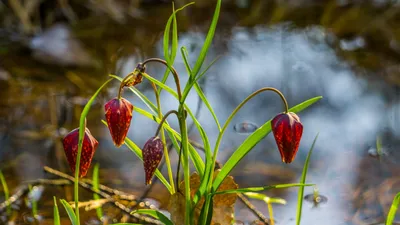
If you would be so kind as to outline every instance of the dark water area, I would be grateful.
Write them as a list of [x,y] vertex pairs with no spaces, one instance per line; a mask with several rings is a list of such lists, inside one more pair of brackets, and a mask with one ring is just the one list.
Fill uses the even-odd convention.
[[[273,184],[298,182],[307,153],[315,137],[319,133],[307,177],[307,182],[317,184],[320,194],[327,199],[316,205],[311,201],[304,201],[302,224],[324,224],[328,225],[349,224],[383,224],[395,194],[400,191],[400,152],[400,12],[400,4],[394,1],[287,1],[237,0],[224,2],[215,38],[206,60],[206,65],[217,57],[221,57],[200,82],[221,123],[225,121],[233,109],[248,95],[259,88],[268,86],[280,89],[288,99],[289,105],[293,106],[309,98],[322,95],[322,100],[299,114],[304,127],[304,132],[297,158],[291,165],[282,164],[272,134],[260,142],[231,173],[240,187],[264,186]],[[108,3],[70,1],[70,5],[62,7],[49,1],[32,6],[29,24],[24,23],[10,5],[2,1],[0,7],[0,167],[13,194],[26,181],[55,177],[44,172],[43,165],[71,174],[62,149],[61,138],[77,126],[80,114],[88,99],[110,74],[124,76],[134,69],[137,63],[151,57],[163,57],[162,38],[165,24],[171,12],[171,3],[158,1],[103,1]],[[114,147],[107,128],[100,122],[104,117],[103,103],[116,96],[119,84],[116,80],[95,101],[88,118],[88,126],[100,144],[92,163],[100,163],[100,183],[140,196],[145,191],[143,165],[125,145],[118,149]],[[267,92],[251,100],[233,120],[222,142],[218,159],[223,163],[250,133],[283,109],[276,95]],[[178,13],[179,46],[186,46],[192,66],[204,41],[214,8],[214,1],[201,1]],[[38,200],[38,209],[41,216],[40,224],[52,224],[53,196],[73,201],[72,186],[59,187],[45,185]],[[295,224],[297,188],[264,192],[268,196],[286,199],[287,205],[274,205],[275,224]],[[218,129],[206,107],[202,105],[195,91],[191,91],[187,103],[198,116],[212,144],[216,141]],[[129,137],[139,146],[143,146],[146,140],[153,135],[158,126],[152,121],[134,112]],[[32,219],[31,209],[22,202],[11,219],[0,213],[0,223],[29,224]],[[147,197],[157,200],[156,204],[164,208],[168,201],[168,191],[157,181]],[[239,200],[236,206],[236,219],[248,224],[257,219]],[[161,97],[163,112],[177,108],[178,102],[164,91]],[[185,85],[187,76],[182,57],[179,53],[174,65]],[[82,219],[87,224],[99,224],[94,210],[86,212],[81,211]],[[103,209],[117,222],[127,218],[107,204]],[[147,108],[138,98],[126,90],[123,95],[138,107]],[[155,100],[150,84],[146,81],[138,87],[153,101]],[[160,80],[165,70],[161,67],[151,65],[147,70]],[[268,209],[263,201],[250,200],[264,215],[268,215]],[[194,128],[190,136],[193,141],[202,142],[198,133]],[[81,199],[90,200],[93,194],[82,189]],[[68,218],[60,206],[63,222],[68,225]],[[306,187],[305,196],[313,193],[313,187]],[[178,130],[178,122],[171,119],[170,125]],[[5,200],[0,187],[0,203]],[[186,2],[177,0],[176,5],[180,7]],[[176,163],[178,157],[173,152],[172,161]],[[174,88],[172,79],[166,83]]]

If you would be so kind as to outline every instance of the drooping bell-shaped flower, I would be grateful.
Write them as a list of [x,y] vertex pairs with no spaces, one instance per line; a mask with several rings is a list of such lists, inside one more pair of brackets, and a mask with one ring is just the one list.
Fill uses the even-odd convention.
[[132,118],[132,114],[133,106],[130,102],[123,98],[117,99],[119,98],[114,98],[105,104],[105,113],[107,124],[115,146],[119,147],[123,144],[130,126],[130,123]]
[[[94,154],[98,145],[98,141],[91,135],[90,131],[86,127],[85,131],[83,141],[79,171],[79,177],[83,177],[86,175],[91,163]],[[76,160],[78,152],[79,128],[76,128],[64,137],[63,141],[63,145],[66,156],[70,167],[73,173],[75,173],[75,168]]]
[[286,163],[291,163],[294,159],[297,153],[301,138],[303,130],[303,126],[300,121],[300,118],[294,113],[291,112],[287,113],[281,113],[274,117],[271,123],[274,136],[283,162]]
[[163,156],[163,152],[164,146],[160,138],[158,137],[151,137],[145,144],[142,150],[143,159],[145,174],[146,185],[151,184],[151,180],[154,174],[160,163]]

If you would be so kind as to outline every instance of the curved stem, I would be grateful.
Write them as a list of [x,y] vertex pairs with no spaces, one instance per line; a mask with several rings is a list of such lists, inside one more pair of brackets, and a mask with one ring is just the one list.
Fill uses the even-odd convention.
[[[262,92],[267,91],[272,91],[278,94],[283,102],[284,103],[285,113],[288,113],[289,109],[288,104],[284,96],[280,91],[275,88],[269,87],[265,87],[256,91],[251,94],[238,105],[232,112],[226,121],[221,130],[216,141],[212,161],[213,159],[213,161],[212,165],[215,166],[216,159],[218,152],[219,147],[224,133],[232,119],[241,108],[251,99]],[[207,197],[209,198],[206,198],[205,207],[205,218],[207,218],[208,208],[210,204],[211,198]],[[212,183],[213,179],[210,179],[210,180],[207,186],[207,191],[209,192],[211,191]],[[212,178],[214,175],[214,170],[211,170],[210,177]]]
[[[172,193],[175,193],[175,188],[172,171],[171,164],[169,156],[169,152],[167,147],[166,144],[166,139],[165,134],[163,129],[161,132],[161,139],[164,144],[164,148],[165,162],[167,165],[168,174],[172,191]],[[158,111],[158,116],[161,120],[162,118],[162,111],[161,107],[160,98],[156,85],[152,82],[151,82],[156,98],[157,105]],[[158,128],[155,137],[156,135],[157,137],[159,128]],[[164,121],[161,121],[160,123],[162,127],[162,125]]]
[[134,73],[131,73],[129,74],[121,81],[118,93],[118,99],[121,99],[122,91],[125,85],[125,82],[134,75],[132,74]]
[[154,136],[158,136],[158,134],[160,131],[162,127],[164,122],[170,114],[176,114],[179,119],[179,115],[177,111],[175,110],[171,110],[167,112],[164,116],[160,122],[156,132]]
[[141,64],[138,65],[146,66],[144,65],[150,62],[157,62],[163,64],[168,67],[168,68],[172,73],[174,77],[175,82],[177,87],[177,92],[180,103],[182,99],[182,97],[180,84],[180,80],[178,74],[174,68],[175,67],[170,66],[166,61],[158,58],[151,58],[146,60]]

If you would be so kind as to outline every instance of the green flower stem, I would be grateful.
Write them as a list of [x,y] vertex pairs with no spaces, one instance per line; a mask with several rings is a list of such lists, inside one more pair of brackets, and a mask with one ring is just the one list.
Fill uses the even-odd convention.
[[[251,99],[262,92],[267,91],[272,91],[278,94],[283,102],[284,104],[285,109],[285,113],[288,113],[289,109],[288,104],[283,94],[278,90],[274,88],[270,87],[265,87],[256,91],[251,94],[245,99],[235,108],[226,121],[218,135],[215,146],[212,161],[213,159],[213,169],[215,166],[216,160],[219,148],[223,135],[232,119],[243,106]],[[207,220],[208,208],[209,208],[211,203],[212,197],[211,195],[207,195],[207,196],[204,207],[206,207],[204,213],[205,217],[204,215],[203,224],[205,225]],[[211,190],[213,181],[214,171],[215,170],[211,170],[210,175],[210,180],[208,181],[207,190],[208,193],[211,193],[211,191],[216,191],[216,188],[215,190]]]
[[[185,224],[190,224],[191,222],[190,216],[191,208],[190,183],[190,173],[188,153],[189,149],[188,140],[187,126],[186,121],[186,112],[184,108],[184,102],[182,96],[180,82],[178,74],[175,69],[171,66],[164,60],[157,58],[150,58],[139,64],[136,69],[138,69],[142,72],[144,72],[146,64],[150,62],[157,62],[162,64],[166,66],[173,74],[176,85],[179,102],[178,117],[181,134],[181,142],[182,148],[179,152],[179,165],[181,158],[181,152],[183,155],[183,159],[182,161],[184,173],[185,187]],[[179,191],[179,184],[176,185]]]
[[[191,208],[190,183],[190,174],[188,150],[189,149],[188,142],[188,137],[186,120],[184,107],[182,102],[179,108],[179,115],[180,113],[179,121],[181,133],[181,142],[182,148],[179,153],[180,156],[182,151],[183,151],[183,162],[182,160],[184,174],[185,192],[185,224],[191,224],[192,221],[190,216]],[[179,184],[177,184],[178,188],[179,190]]]
[[113,78],[112,78],[103,83],[103,84],[95,93],[88,102],[85,106],[81,114],[80,119],[79,133],[78,150],[75,168],[74,190],[75,211],[76,217],[75,225],[80,225],[79,209],[78,205],[79,201],[79,171],[81,158],[81,154],[83,145],[83,141],[86,127],[86,116],[88,113],[90,109],[91,105],[99,93],[109,82],[113,80]]
[[[155,136],[158,136],[158,134],[161,128],[161,138],[161,139],[164,144],[164,149],[165,161],[167,165],[168,174],[170,182],[172,193],[173,195],[176,191],[175,190],[175,186],[174,184],[172,171],[171,164],[169,156],[169,153],[166,144],[166,139],[164,131],[161,127],[164,122],[165,118],[167,117],[169,112],[162,118],[162,113],[160,99],[158,91],[156,86],[152,81],[152,86],[156,97],[158,112],[158,117],[163,120],[161,121],[160,122],[160,123],[156,133]],[[178,116],[177,112],[175,110],[176,115]]]
[[167,112],[161,120],[159,124],[156,132],[154,136],[158,136],[159,133],[161,129],[163,124],[167,118],[170,114],[176,114],[176,115],[178,118],[179,120],[179,115],[177,111],[175,110],[171,110]]

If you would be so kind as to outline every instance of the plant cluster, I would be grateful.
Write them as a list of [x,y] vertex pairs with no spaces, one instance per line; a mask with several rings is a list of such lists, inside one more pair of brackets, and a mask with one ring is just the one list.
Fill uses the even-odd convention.
[[[155,210],[134,211],[153,216],[167,224],[217,224],[215,211],[218,206],[215,200],[221,196],[227,196],[235,202],[237,193],[245,193],[265,190],[272,188],[284,188],[298,186],[303,189],[305,185],[305,173],[301,183],[278,185],[254,188],[244,188],[238,189],[236,184],[224,189],[229,173],[251,149],[272,131],[283,162],[290,163],[295,159],[300,143],[303,130],[303,126],[297,113],[318,101],[321,97],[312,98],[290,109],[283,94],[275,88],[265,87],[253,92],[236,107],[222,126],[198,83],[210,67],[215,61],[202,70],[206,55],[213,39],[217,24],[222,1],[218,0],[215,12],[205,42],[194,66],[190,66],[186,49],[182,46],[181,51],[189,78],[182,91],[179,76],[173,66],[178,47],[178,38],[176,13],[188,5],[174,11],[166,24],[164,36],[164,54],[165,60],[158,58],[151,58],[139,63],[133,71],[123,78],[112,75],[97,91],[88,102],[81,115],[79,128],[72,130],[63,140],[64,150],[71,169],[75,174],[75,213],[67,204],[63,204],[67,209],[69,215],[74,224],[79,225],[78,188],[78,180],[86,175],[99,142],[91,135],[86,123],[86,117],[93,101],[101,90],[114,79],[120,80],[120,84],[117,97],[112,99],[104,105],[106,123],[115,146],[119,147],[124,144],[130,149],[143,161],[146,185],[150,184],[154,175],[163,183],[171,195],[170,203],[175,204],[170,220]],[[217,157],[222,138],[232,119],[243,106],[255,96],[266,91],[271,91],[277,94],[283,102],[284,108],[283,112],[278,114],[255,131],[237,148],[224,166],[220,170],[215,170]],[[195,89],[213,116],[219,130],[219,134],[213,150],[206,133],[185,102],[191,89]],[[139,113],[153,120],[159,124],[154,136],[150,138],[141,149],[131,140],[127,136],[131,123],[133,112]],[[202,139],[205,154],[204,161],[189,141],[187,123],[188,116],[192,119]],[[162,89],[176,97],[179,104],[178,108],[163,114],[159,98]],[[179,154],[178,169],[174,180],[168,151],[166,147],[166,138],[165,131]],[[146,67],[151,63],[162,63],[166,68],[162,82],[146,73]],[[151,82],[156,98],[156,105],[135,88],[143,82],[144,78]],[[125,88],[129,89],[134,93],[148,106],[148,110],[134,106],[126,99],[121,96]],[[166,119],[172,114],[176,115],[179,122],[179,132],[170,127]],[[160,163],[164,157],[168,171],[168,181],[158,170]],[[164,83],[172,73],[176,86],[176,91]],[[191,173],[190,168],[191,161],[196,169],[195,174]],[[184,175],[182,182],[179,175],[181,167]]]

